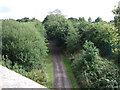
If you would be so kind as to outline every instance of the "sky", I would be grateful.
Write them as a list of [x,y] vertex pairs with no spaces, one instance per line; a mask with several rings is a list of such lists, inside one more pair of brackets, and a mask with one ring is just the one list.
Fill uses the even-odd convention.
[[48,16],[49,12],[54,11],[56,9],[57,9],[61,10],[63,15],[65,15],[66,18],[72,17],[76,18],[81,17],[85,17],[86,21],[89,17],[91,17],[93,21],[98,17],[100,17],[104,19],[102,20],[108,21],[113,20],[114,16],[114,13],[113,15],[112,10],[116,7],[114,7],[115,5],[118,6],[118,3],[120,0],[0,0],[0,19],[8,19],[10,18],[15,19],[19,19],[24,17],[35,18],[40,19],[38,20],[43,21],[47,14]]

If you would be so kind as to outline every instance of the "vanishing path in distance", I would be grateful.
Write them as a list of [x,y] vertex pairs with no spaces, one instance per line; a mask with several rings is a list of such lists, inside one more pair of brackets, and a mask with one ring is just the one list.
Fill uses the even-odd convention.
[[56,46],[52,41],[49,41],[49,42],[51,49],[53,58],[53,62],[54,76],[54,88],[69,88],[70,90],[71,87],[69,79],[67,75],[66,74],[65,68],[63,63],[60,57],[60,54],[57,47]]

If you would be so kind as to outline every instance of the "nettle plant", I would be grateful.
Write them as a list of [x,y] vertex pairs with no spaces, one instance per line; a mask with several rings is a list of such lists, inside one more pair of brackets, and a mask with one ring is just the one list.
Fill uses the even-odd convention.
[[94,60],[99,53],[99,50],[93,45],[95,44],[91,42],[86,40],[84,46],[83,44],[84,50],[82,50],[82,51],[83,59],[84,57],[87,61],[91,61]]

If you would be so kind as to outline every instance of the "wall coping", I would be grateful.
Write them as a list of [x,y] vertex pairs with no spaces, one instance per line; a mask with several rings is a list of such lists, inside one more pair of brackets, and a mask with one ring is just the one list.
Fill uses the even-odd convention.
[[45,90],[47,89],[47,88],[37,83],[36,82],[21,75],[13,71],[8,69],[8,68],[5,67],[0,65],[0,89],[5,88],[46,88]]

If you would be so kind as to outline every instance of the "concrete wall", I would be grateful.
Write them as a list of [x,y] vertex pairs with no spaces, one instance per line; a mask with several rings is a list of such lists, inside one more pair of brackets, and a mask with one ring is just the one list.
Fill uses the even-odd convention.
[[[10,70],[7,68],[0,65],[0,90],[3,88],[44,88],[43,90],[46,90],[47,88],[29,79],[15,72]],[[21,89],[8,89],[11,90],[21,90]],[[42,89],[34,89],[37,90],[41,90]],[[33,89],[27,89],[29,90],[33,90]],[[7,89],[2,89],[5,90],[9,90]],[[23,89],[22,89],[23,90],[25,90]],[[28,90],[26,89],[25,89],[26,90]]]

